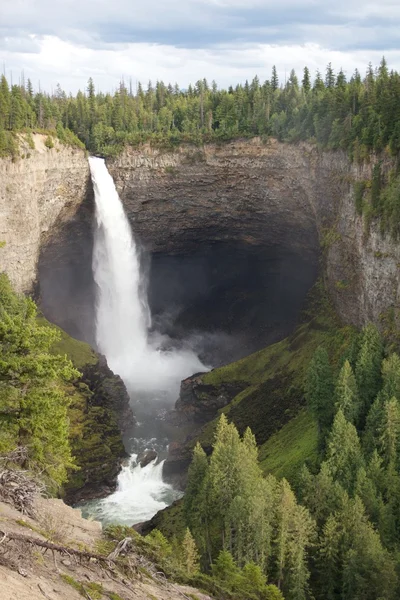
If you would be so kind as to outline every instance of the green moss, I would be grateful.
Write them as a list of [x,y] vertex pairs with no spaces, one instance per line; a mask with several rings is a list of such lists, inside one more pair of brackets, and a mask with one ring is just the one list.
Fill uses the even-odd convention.
[[158,512],[151,521],[152,526],[160,531],[166,538],[170,540],[175,536],[180,540],[184,537],[186,526],[183,514],[183,500],[178,500],[165,509]]
[[52,352],[55,354],[67,355],[77,369],[80,369],[86,365],[91,364],[96,364],[98,357],[89,344],[75,339],[68,335],[65,331],[48,321],[43,317],[39,317],[38,320],[39,324],[56,328],[60,333],[61,339],[53,345]]
[[316,422],[310,413],[304,408],[297,416],[292,419],[277,432],[268,439],[260,448],[259,455],[261,467],[265,473],[271,473],[279,478],[284,477],[291,482],[295,481],[301,467],[305,462],[308,464],[314,464],[318,457],[318,430]]
[[336,289],[341,290],[347,289],[349,286],[350,285],[348,281],[344,280],[337,280],[335,283],[335,285]]
[[[102,585],[94,582],[84,583],[74,579],[72,576],[65,574],[61,574],[61,578],[69,585],[79,592],[82,597],[86,598],[90,598],[93,600],[101,600],[103,594],[107,594],[111,600],[113,600],[109,592],[105,591]],[[119,598],[118,595],[114,595],[114,598]]]
[[87,597],[83,585],[72,577],[66,574],[62,573],[60,576],[65,582],[79,592],[83,597]]
[[[239,361],[214,370],[202,376],[201,382],[212,387],[212,395],[218,395],[220,387],[234,384],[241,390],[226,407],[220,410],[216,418],[205,425],[197,435],[185,446],[189,455],[198,440],[206,450],[210,450],[217,421],[223,411],[229,420],[233,421],[242,434],[248,425],[255,435],[259,445],[263,445],[275,434],[299,415],[305,405],[304,391],[305,381],[309,363],[317,347],[322,344],[327,348],[334,369],[341,366],[342,358],[350,345],[356,332],[354,328],[340,324],[324,291],[322,283],[318,282],[310,292],[307,307],[302,318],[310,320],[299,325],[291,336]],[[304,445],[306,440],[301,440],[299,444]]]

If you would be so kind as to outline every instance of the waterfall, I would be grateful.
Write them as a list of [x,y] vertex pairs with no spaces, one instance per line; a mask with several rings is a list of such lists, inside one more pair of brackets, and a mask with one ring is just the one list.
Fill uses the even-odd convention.
[[[89,162],[95,195],[95,211],[96,223],[92,263],[94,279],[97,286],[96,309],[96,342],[99,349],[106,357],[111,369],[122,377],[131,396],[136,400],[151,402],[162,398],[171,401],[177,398],[181,380],[195,372],[207,370],[190,348],[176,348],[170,340],[156,332],[148,333],[151,322],[145,283],[141,275],[139,253],[127,218],[113,181],[102,158],[89,157]],[[163,463],[153,462],[143,468],[135,462],[137,457],[134,453],[119,475],[117,492],[102,500],[90,501],[81,505],[84,515],[100,519],[104,522],[116,522],[130,525],[150,518],[159,510],[164,508],[181,494],[162,480]],[[154,417],[150,416],[150,427],[154,427]],[[146,446],[146,439],[141,444],[143,450]],[[147,430],[147,434],[154,436],[154,432]]]
[[163,481],[162,476],[163,461],[158,463],[154,461],[142,468],[136,463],[137,455],[132,455],[128,462],[122,469],[118,477],[117,490],[109,496],[99,501],[91,501],[82,506],[83,514],[99,520],[105,523],[117,523],[129,525],[148,520],[157,512],[163,509],[180,496],[171,486]]
[[97,288],[96,317],[96,340],[99,350],[105,355],[112,370],[120,375],[127,386],[129,392],[146,392],[154,396],[170,394],[171,398],[177,397],[181,379],[206,368],[191,349],[165,349],[167,341],[158,335],[149,336],[148,332],[151,321],[144,283],[141,276],[139,254],[127,217],[111,176],[102,158],[90,157],[89,162],[95,195],[95,210],[97,227],[95,232],[93,256],[93,273]]

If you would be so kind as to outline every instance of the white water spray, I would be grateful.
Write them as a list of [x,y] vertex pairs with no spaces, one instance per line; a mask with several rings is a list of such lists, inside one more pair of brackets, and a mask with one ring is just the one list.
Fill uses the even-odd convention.
[[[97,229],[95,233],[93,255],[93,273],[97,288],[96,317],[96,341],[99,349],[105,355],[112,370],[121,376],[133,397],[144,396],[150,401],[160,397],[174,399],[178,396],[180,381],[193,373],[206,369],[192,350],[162,349],[166,340],[160,335],[149,336],[148,331],[151,322],[145,287],[141,277],[139,256],[129,223],[114,184],[103,159],[90,157],[89,161],[95,195]],[[171,503],[180,494],[162,480],[162,464],[153,462],[142,469],[136,462],[136,454],[132,456],[119,475],[117,492],[102,500],[87,503],[82,508],[85,513],[106,522],[118,522],[130,525],[150,518],[159,510]]]
[[117,523],[130,525],[150,519],[157,512],[165,508],[181,495],[162,479],[162,473],[163,461],[157,464],[154,460],[143,468],[136,463],[137,455],[132,455],[127,465],[123,467],[119,475],[117,490],[109,496],[101,500],[87,503],[83,510],[87,514],[105,523]]
[[181,380],[198,371],[204,371],[205,367],[191,350],[175,350],[164,351],[159,348],[163,342],[160,336],[151,340],[148,335],[148,329],[150,325],[150,313],[141,277],[139,256],[131,229],[113,181],[102,158],[89,157],[89,161],[95,194],[97,228],[95,233],[93,257],[93,273],[98,289],[96,311],[96,340],[100,351],[104,353],[112,370],[120,375],[130,391],[145,392],[156,395],[161,392],[176,398]]

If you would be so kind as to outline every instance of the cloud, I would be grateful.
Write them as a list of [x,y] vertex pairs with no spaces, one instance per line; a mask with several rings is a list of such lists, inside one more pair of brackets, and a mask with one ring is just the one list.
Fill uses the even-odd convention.
[[188,0],[113,0],[2,0],[0,4],[0,59],[6,63],[6,70],[19,74],[21,70],[44,86],[54,86],[57,80],[69,91],[85,86],[86,79],[92,74],[102,89],[110,89],[117,84],[122,75],[143,81],[160,79],[179,82],[183,86],[205,76],[227,85],[250,78],[257,72],[261,78],[269,77],[271,65],[276,63],[283,77],[285,70],[294,67],[300,70],[304,64],[323,70],[330,59],[337,69],[344,65],[350,71],[357,67],[362,71],[370,60],[377,64],[384,53],[393,67],[399,68],[400,27],[400,4],[391,0],[382,0],[378,3],[358,0],[338,0],[334,3],[327,3],[322,0]]
[[[37,40],[41,51],[37,53],[8,52],[4,54],[7,65],[14,73],[14,82],[23,68],[25,78],[30,78],[36,88],[40,80],[41,87],[50,90],[60,83],[63,88],[73,92],[86,87],[88,78],[92,76],[98,89],[110,91],[116,88],[122,76],[127,83],[131,79],[134,87],[139,80],[145,84],[151,79],[174,83],[178,81],[183,88],[205,76],[211,82],[214,78],[222,88],[252,79],[256,74],[263,80],[270,77],[272,65],[277,64],[281,82],[293,67],[300,76],[303,66],[308,65],[313,73],[318,69],[323,72],[330,61],[337,70],[342,67],[350,76],[356,67],[364,71],[369,61],[378,64],[381,57],[381,51],[359,50],[351,53],[325,48],[317,44],[294,45],[284,44],[243,44],[239,46],[226,44],[202,49],[181,48],[165,45],[143,43],[125,44],[113,44],[106,48],[95,49],[65,41],[53,36],[45,36]],[[387,58],[390,65],[400,65],[400,49],[387,52]]]

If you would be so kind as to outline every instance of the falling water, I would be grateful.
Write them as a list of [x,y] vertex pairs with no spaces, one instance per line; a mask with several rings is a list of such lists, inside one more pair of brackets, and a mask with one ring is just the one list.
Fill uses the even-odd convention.
[[157,464],[155,460],[142,468],[136,463],[137,455],[132,455],[128,463],[122,469],[119,475],[117,490],[109,496],[99,501],[88,502],[83,508],[83,514],[88,515],[105,523],[118,523],[131,526],[133,524],[150,519],[157,512],[163,509],[180,495],[162,479],[162,473],[163,461]]
[[[148,332],[151,321],[145,286],[141,276],[139,255],[131,229],[113,181],[102,158],[89,157],[89,162],[95,195],[96,221],[93,255],[93,273],[97,288],[96,317],[96,340],[99,350],[105,355],[112,370],[120,375],[133,398],[144,397],[150,402],[162,398],[176,399],[178,395],[180,380],[192,374],[206,369],[195,353],[188,348],[175,349],[163,336]],[[117,492],[100,501],[88,503],[83,508],[86,513],[105,521],[114,521],[131,524],[148,519],[178,496],[173,488],[162,481],[162,463],[151,463],[142,469],[136,462],[136,455],[132,455],[130,460],[119,475]]]
[[96,310],[96,341],[100,351],[104,353],[112,370],[120,375],[130,391],[151,393],[170,392],[177,397],[180,381],[197,371],[205,370],[204,366],[191,350],[162,350],[163,339],[159,336],[149,337],[150,313],[141,276],[138,252],[129,224],[112,178],[108,171],[103,159],[90,157],[89,161],[95,194],[97,228],[95,233],[93,257],[93,272],[98,291]]

